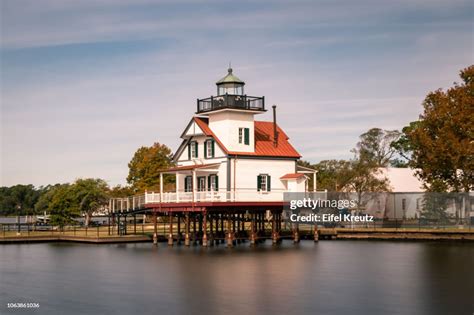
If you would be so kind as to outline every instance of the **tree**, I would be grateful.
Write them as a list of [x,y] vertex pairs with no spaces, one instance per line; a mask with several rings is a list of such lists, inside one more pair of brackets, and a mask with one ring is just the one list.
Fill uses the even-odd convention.
[[57,184],[53,185],[48,185],[40,188],[41,190],[41,194],[36,203],[35,204],[35,213],[37,214],[41,214],[50,211],[49,206],[53,197],[56,192],[56,190],[63,184]]
[[[172,151],[165,145],[157,143],[150,147],[142,147],[137,150],[128,165],[129,167],[129,174],[127,178],[127,181],[136,192],[143,192],[146,190],[157,190],[160,181],[159,170],[168,168],[173,165],[172,160]],[[174,180],[169,176],[164,176],[164,183],[170,183]]]
[[456,83],[446,91],[439,89],[428,94],[423,103],[424,111],[419,120],[411,124],[403,129],[403,135],[395,145],[399,152],[409,157],[409,166],[415,169],[418,177],[425,183],[425,187],[431,191],[450,191],[457,192],[462,191],[467,192],[473,189],[474,185],[474,64],[460,72],[463,83]]
[[392,148],[398,152],[399,158],[395,159],[393,162],[401,164],[405,167],[409,166],[409,162],[411,159],[412,153],[415,148],[414,147],[415,144],[411,142],[410,138],[408,136],[412,131],[419,127],[420,123],[419,121],[415,121],[406,126],[403,128],[399,138],[391,143]]
[[68,184],[64,184],[59,186],[54,189],[49,204],[48,208],[51,215],[51,224],[54,225],[62,226],[73,223],[75,218],[79,217],[81,213],[79,206],[75,197],[72,185]]
[[318,170],[317,178],[319,190],[320,189],[332,191],[338,191],[347,184],[349,179],[347,171],[351,162],[344,160],[324,160],[314,165],[314,169]]
[[0,215],[29,215],[34,214],[34,206],[40,195],[42,193],[32,185],[17,185],[10,187],[0,187]]
[[85,215],[85,225],[88,226],[90,222],[91,217],[93,213],[106,205],[108,200],[108,193],[107,195],[109,189],[107,183],[101,179],[97,179],[90,178],[86,179],[78,179],[71,187],[71,191],[74,196],[74,201],[78,208],[81,213]]
[[51,215],[51,224],[62,226],[73,223],[75,219],[82,215],[85,215],[85,224],[88,225],[90,221],[93,212],[97,211],[102,207],[107,205],[109,188],[107,184],[104,180],[100,179],[86,178],[88,179],[78,179],[72,184],[57,184],[53,186],[46,186],[45,191],[36,204],[36,208],[37,212],[49,212]]
[[121,198],[131,196],[134,194],[133,188],[129,186],[125,186],[117,185],[115,186],[109,190],[109,195],[110,197]]
[[434,221],[438,223],[445,223],[449,221],[449,217],[446,211],[447,209],[447,204],[449,200],[449,196],[448,193],[432,192],[427,192],[424,197],[423,202],[423,208],[421,212],[421,218]]
[[346,182],[342,190],[347,192],[356,194],[356,201],[358,210],[360,210],[368,201],[377,196],[374,192],[386,192],[390,191],[389,182],[387,178],[382,176],[382,169],[376,166],[375,162],[366,156],[368,155],[359,155],[350,161],[348,167],[343,170],[344,174],[342,176],[343,178],[347,178]]
[[383,130],[379,128],[372,128],[360,136],[360,141],[358,142],[354,151],[357,155],[362,156],[364,160],[373,162],[376,167],[384,167],[388,166],[395,155],[397,151],[391,144],[399,138],[401,133],[396,130]]

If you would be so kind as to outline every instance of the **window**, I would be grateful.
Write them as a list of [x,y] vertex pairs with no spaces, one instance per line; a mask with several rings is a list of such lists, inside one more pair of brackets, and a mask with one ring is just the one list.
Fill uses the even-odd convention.
[[420,210],[420,198],[417,198],[416,201],[416,210]]
[[208,180],[208,190],[211,191],[218,191],[218,176],[213,174],[214,175],[209,175]]
[[214,156],[214,140],[206,140],[204,143],[205,158],[213,158]]
[[201,192],[206,190],[206,177],[199,177],[197,178],[198,184],[198,191],[200,191]]
[[249,128],[239,128],[239,144],[245,143],[243,144],[248,145],[249,145],[250,141],[249,140],[250,135]]
[[402,210],[406,210],[406,200],[404,197],[402,200]]
[[188,148],[188,159],[197,158],[198,156],[198,143],[195,141],[193,141],[189,143]]
[[192,192],[192,176],[187,176],[185,177],[184,190],[186,192]]
[[261,174],[257,176],[257,189],[258,191],[267,192],[271,190],[271,178],[269,175],[265,174]]

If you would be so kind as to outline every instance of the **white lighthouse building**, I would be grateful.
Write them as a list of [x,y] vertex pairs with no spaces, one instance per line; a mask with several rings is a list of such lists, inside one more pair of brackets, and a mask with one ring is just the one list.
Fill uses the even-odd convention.
[[290,143],[288,135],[277,125],[274,106],[273,121],[263,121],[257,120],[259,114],[266,112],[265,98],[245,95],[245,83],[235,76],[230,67],[226,76],[217,82],[217,95],[197,100],[197,110],[181,134],[182,142],[174,155],[174,159],[177,166],[163,171],[161,174],[176,174],[176,191],[164,193],[162,186],[158,195],[152,196],[147,195],[147,202],[204,202],[208,201],[221,202],[243,202],[274,201],[283,202],[283,192],[303,192],[307,190],[308,173],[315,175],[315,171],[297,166],[297,161],[301,156]]

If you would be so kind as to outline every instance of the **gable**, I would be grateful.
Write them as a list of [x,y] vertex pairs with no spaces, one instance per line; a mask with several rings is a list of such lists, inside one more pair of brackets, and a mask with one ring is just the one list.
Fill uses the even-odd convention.
[[188,138],[193,136],[204,135],[205,135],[205,133],[196,122],[194,119],[192,119],[184,131],[181,136],[181,138]]
[[233,152],[228,150],[208,126],[208,119],[201,117],[193,117],[181,136],[184,140],[176,152],[175,159],[176,161],[181,156],[186,149],[187,144],[192,137],[201,136],[206,136],[214,139],[224,154],[228,155],[237,156],[273,157],[284,158],[299,159],[301,156],[289,142],[289,139],[285,132],[277,125],[277,146],[274,145],[273,136],[273,122],[269,121],[254,121],[255,137],[255,152]]

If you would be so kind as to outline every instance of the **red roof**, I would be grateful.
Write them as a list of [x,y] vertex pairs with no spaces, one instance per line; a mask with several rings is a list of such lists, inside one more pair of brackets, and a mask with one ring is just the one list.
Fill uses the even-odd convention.
[[273,136],[273,122],[263,121],[254,121],[255,135],[255,152],[238,152],[228,151],[220,140],[215,135],[209,127],[207,118],[194,117],[194,119],[205,135],[213,137],[225,153],[229,155],[246,156],[257,156],[280,157],[300,158],[301,156],[288,141],[289,139],[282,129],[277,124],[277,146],[274,145]]
[[227,154],[228,152],[224,145],[223,144],[212,131],[209,127],[208,124],[208,120],[203,118],[198,117],[194,117],[194,120],[196,123],[202,130],[205,135],[214,138],[214,139],[225,153]]
[[287,174],[283,175],[285,176],[280,177],[280,179],[296,179],[302,177],[306,176],[305,175],[301,173],[291,173]]

